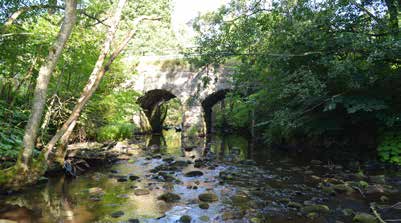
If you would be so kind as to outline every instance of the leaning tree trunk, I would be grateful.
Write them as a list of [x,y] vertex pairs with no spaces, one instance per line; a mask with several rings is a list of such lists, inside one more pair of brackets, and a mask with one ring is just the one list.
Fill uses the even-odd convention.
[[22,155],[15,166],[2,173],[0,177],[0,186],[8,188],[16,187],[17,188],[35,182],[37,178],[42,174],[46,168],[42,164],[36,165],[32,163],[32,156],[36,140],[39,127],[43,113],[46,101],[48,85],[50,80],[51,75],[54,70],[58,60],[67,41],[71,33],[76,20],[76,14],[77,0],[66,0],[65,5],[65,14],[63,22],[56,41],[50,49],[47,57],[39,72],[34,93],[34,97],[30,117],[27,124],[23,140],[24,147]]
[[93,93],[97,86],[100,81],[99,75],[103,68],[103,64],[106,58],[110,51],[111,45],[118,27],[121,17],[122,11],[127,0],[119,0],[117,8],[112,20],[102,49],[97,61],[86,85],[80,97],[71,114],[67,120],[63,125],[56,133],[46,146],[45,149],[45,157],[51,164],[58,157],[51,156],[53,148],[62,136],[70,129],[70,125],[72,124],[75,126],[76,121],[80,114],[80,113],[87,101]]
[[[99,69],[95,66],[87,84],[71,114],[67,121],[63,125],[56,133],[46,146],[46,157],[49,162],[49,164],[55,167],[63,164],[66,151],[66,147],[70,136],[74,128],[82,110],[88,101],[96,90],[101,80],[110,67],[114,61],[126,47],[131,39],[133,38],[137,30],[135,29],[129,32],[118,46],[113,52],[108,60],[106,64]],[[137,26],[141,21],[146,20],[158,20],[161,18],[150,16],[141,16],[134,20],[134,26]],[[58,143],[56,151],[53,151],[55,146]],[[50,157],[50,153],[54,153],[52,157]]]

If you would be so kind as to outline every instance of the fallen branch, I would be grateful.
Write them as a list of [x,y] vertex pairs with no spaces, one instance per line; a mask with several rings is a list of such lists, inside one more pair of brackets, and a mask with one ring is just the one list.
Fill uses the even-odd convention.
[[363,198],[367,198],[366,197],[362,191],[359,187],[353,186],[355,187],[351,187],[356,190],[360,193]]
[[387,222],[383,220],[380,215],[377,211],[375,207],[375,203],[373,202],[371,203],[370,204],[370,208],[375,216],[379,221],[381,223],[385,223]]

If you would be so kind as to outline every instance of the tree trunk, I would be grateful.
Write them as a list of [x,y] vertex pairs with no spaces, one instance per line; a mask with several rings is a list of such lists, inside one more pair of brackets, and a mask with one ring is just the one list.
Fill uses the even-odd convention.
[[56,41],[50,49],[49,53],[44,63],[40,68],[34,93],[34,97],[31,114],[27,124],[23,141],[24,143],[24,149],[20,158],[14,166],[0,172],[0,190],[18,190],[34,183],[36,183],[40,176],[42,176],[46,170],[46,163],[43,154],[33,161],[32,156],[35,142],[36,142],[38,130],[46,101],[47,91],[50,77],[57,63],[59,57],[71,33],[76,20],[76,14],[77,0],[65,0],[65,16],[60,30],[57,37]]
[[71,33],[76,20],[76,14],[77,0],[66,0],[65,7],[65,17],[56,41],[51,48],[44,64],[40,68],[34,93],[33,105],[32,106],[31,115],[25,130],[25,134],[23,139],[24,145],[24,150],[21,159],[21,166],[26,170],[32,157],[34,147],[37,137],[38,128],[42,117],[47,95],[47,91],[50,78],[64,47]]
[[[75,123],[80,114],[80,113],[87,101],[93,93],[99,83],[102,76],[103,64],[106,57],[109,53],[111,46],[113,40],[118,27],[120,21],[123,8],[127,0],[119,0],[117,8],[110,25],[103,47],[96,63],[93,70],[90,75],[89,80],[82,93],[69,118],[63,125],[56,133],[46,146],[45,151],[45,158],[49,161],[49,155],[52,151],[53,148],[59,140],[67,131],[70,127],[71,124]],[[53,157],[50,159],[54,159]]]
[[[97,88],[101,80],[110,67],[114,61],[120,54],[125,48],[136,33],[136,29],[132,29],[126,36],[123,40],[113,52],[105,65],[99,69],[96,65],[90,76],[89,81],[85,87],[80,97],[69,118],[57,132],[46,146],[46,153],[45,157],[48,159],[50,164],[55,161],[62,165],[64,157],[68,140],[74,128],[82,110],[87,102],[91,97]],[[141,21],[146,20],[160,20],[160,17],[146,16],[141,16],[134,20],[134,26],[137,26]],[[49,158],[49,156],[57,142],[59,142],[57,150],[54,157]]]

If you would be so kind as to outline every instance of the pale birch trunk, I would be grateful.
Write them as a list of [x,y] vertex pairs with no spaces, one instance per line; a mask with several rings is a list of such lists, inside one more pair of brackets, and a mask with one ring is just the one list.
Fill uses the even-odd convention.
[[[57,149],[54,159],[58,159],[57,162],[62,164],[65,154],[66,150],[66,146],[69,138],[74,128],[82,110],[87,102],[91,97],[96,90],[101,80],[110,67],[113,62],[120,54],[125,48],[136,33],[136,29],[133,29],[128,33],[123,40],[113,52],[110,57],[106,64],[99,70],[95,67],[95,68],[91,75],[88,83],[84,89],[79,100],[77,104],[73,110],[69,118],[57,132],[55,135],[46,146],[47,154],[46,158],[56,145],[56,143],[59,143]],[[134,20],[134,24],[135,28],[141,21],[146,20],[158,20],[161,18],[150,16],[141,16]],[[56,161],[57,160],[50,160],[50,162]],[[96,69],[96,73],[94,72]]]
[[37,137],[39,125],[42,118],[44,107],[46,102],[47,90],[51,75],[57,63],[57,61],[71,33],[76,20],[76,14],[77,0],[65,0],[65,14],[63,23],[57,37],[56,41],[50,49],[47,57],[44,63],[40,68],[34,92],[34,97],[31,114],[27,124],[23,141],[24,145],[22,155],[15,165],[0,172],[0,191],[6,191],[10,189],[14,190],[18,190],[32,184],[36,183],[40,176],[42,176],[46,170],[46,165],[43,155],[33,162],[32,157],[34,147]]
[[53,148],[66,131],[70,129],[70,124],[75,123],[81,111],[89,98],[100,81],[98,76],[103,67],[104,60],[109,53],[113,39],[114,39],[121,17],[122,11],[127,0],[119,0],[116,10],[107,33],[106,38],[97,61],[86,85],[81,95],[70,116],[60,129],[56,133],[46,146],[45,149],[45,158],[48,160]]
[[34,93],[34,97],[31,111],[31,115],[27,124],[23,140],[24,148],[21,159],[21,164],[23,169],[27,170],[30,162],[37,137],[38,130],[42,117],[46,101],[48,86],[52,72],[53,72],[64,47],[71,33],[76,20],[76,16],[77,0],[66,0],[65,5],[65,14],[63,23],[60,30],[56,41],[50,49],[47,57],[39,72]]

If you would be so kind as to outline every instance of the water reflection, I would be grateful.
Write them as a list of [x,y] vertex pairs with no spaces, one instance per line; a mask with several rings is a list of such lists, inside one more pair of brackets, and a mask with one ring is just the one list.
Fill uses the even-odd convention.
[[[63,176],[51,178],[47,183],[35,186],[22,193],[0,198],[0,219],[7,219],[24,223],[61,222],[80,223],[97,221],[104,222],[120,222],[122,218],[116,219],[110,215],[121,210],[124,214],[124,219],[137,218],[141,219],[158,218],[174,207],[157,199],[160,194],[164,192],[169,185],[158,184],[144,176],[153,168],[160,165],[161,160],[148,160],[143,156],[131,158],[133,162],[122,162],[109,167],[100,167],[74,179],[67,178]],[[229,161],[247,159],[253,154],[249,152],[249,142],[243,137],[231,135],[225,136],[212,136],[200,139],[204,142],[203,146],[195,148],[181,148],[181,133],[173,131],[164,131],[162,135],[155,135],[143,136],[133,139],[134,144],[139,144],[141,148],[158,148],[160,153],[167,154],[177,157],[185,157],[193,160],[201,157],[208,153],[212,153],[221,160]],[[141,181],[130,181],[123,183],[119,182],[114,178],[110,177],[110,168],[120,176],[135,175],[140,177]],[[137,196],[133,193],[135,188],[148,188],[153,187],[149,195]],[[93,194],[89,193],[89,188],[102,187],[102,195]],[[185,191],[189,196],[193,196],[193,191],[183,186],[179,191]]]
[[[126,222],[130,219],[138,219],[142,222],[155,223],[165,223],[176,222],[182,215],[187,214],[193,217],[194,222],[200,222],[199,217],[203,215],[209,216],[212,222],[223,222],[215,217],[221,215],[223,210],[233,208],[224,202],[239,190],[253,190],[258,200],[262,196],[261,207],[268,207],[267,213],[281,213],[283,206],[278,202],[271,202],[266,206],[266,201],[282,200],[291,198],[298,202],[305,201],[316,198],[321,199],[325,194],[317,193],[317,184],[307,171],[322,179],[327,177],[327,172],[339,178],[342,174],[349,175],[334,169],[328,169],[323,165],[311,165],[310,161],[302,163],[301,155],[291,159],[288,151],[282,153],[266,149],[261,145],[255,147],[254,143],[246,138],[236,135],[212,135],[206,138],[198,138],[203,140],[203,146],[182,148],[181,134],[174,131],[164,131],[162,135],[137,136],[130,142],[135,154],[129,160],[121,161],[110,166],[98,167],[74,179],[67,178],[62,176],[52,178],[46,183],[35,186],[25,192],[4,197],[0,197],[0,223],[5,219],[23,223],[62,222],[78,223],[89,222]],[[361,200],[358,192],[353,194],[359,198],[338,196],[332,199],[328,204],[333,211],[336,207],[344,206],[360,211],[369,209],[369,202],[374,200]],[[197,202],[198,195],[207,191],[213,191],[220,197],[219,202],[212,203],[209,209],[201,210]],[[180,201],[173,203],[167,203],[157,199],[161,194],[168,191],[177,194],[181,197]],[[272,218],[274,222],[309,222],[295,213],[290,213],[293,219],[282,219]],[[200,160],[201,165],[195,167],[196,159],[210,155],[223,162],[204,163]],[[221,184],[218,177],[222,172],[231,177],[238,177],[227,184]],[[195,178],[189,177],[185,174],[193,170],[200,171],[204,174]],[[251,159],[264,167],[256,167],[248,161],[240,163],[248,165],[237,165],[236,161]],[[170,171],[168,167],[176,163],[185,165],[178,171]],[[150,193],[142,195],[135,195],[136,189],[146,189]],[[173,178],[169,181],[154,178],[167,175]],[[399,194],[389,198],[388,203],[394,203]],[[128,180],[131,175],[139,176],[139,180]],[[165,167],[159,171],[151,171],[161,166]],[[118,217],[112,217],[114,213],[123,214]],[[302,191],[302,197],[293,191]],[[119,182],[121,176],[127,180]],[[391,179],[387,182],[397,182]],[[167,154],[162,156],[158,153]]]
[[201,142],[197,150],[183,150],[181,133],[175,131],[169,130],[164,132],[161,134],[157,134],[144,136],[146,143],[146,147],[151,148],[159,148],[162,153],[189,157],[193,156],[200,157],[209,151],[215,154],[220,160],[235,161],[254,158],[255,149],[253,141],[239,135],[235,135],[231,134],[227,135],[219,135],[215,134],[202,138],[195,139]]

